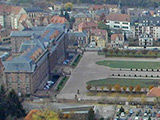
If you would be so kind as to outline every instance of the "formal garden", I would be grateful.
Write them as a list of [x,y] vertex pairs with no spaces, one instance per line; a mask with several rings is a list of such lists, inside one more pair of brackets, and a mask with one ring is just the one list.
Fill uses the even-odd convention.
[[110,67],[111,68],[127,68],[132,70],[135,69],[160,69],[160,62],[156,62],[142,61],[119,61],[107,60],[103,60],[105,61],[100,61],[96,62],[96,64]]
[[153,88],[153,87],[158,85],[160,81],[159,79],[144,79],[128,78],[107,78],[105,79],[93,80],[86,83],[87,84],[86,89],[90,92],[112,93],[123,93],[127,94],[126,93],[130,94],[134,93],[139,94],[146,94],[147,91]]
[[124,50],[114,49],[110,49],[104,48],[103,50],[98,52],[98,55],[105,55],[107,57],[137,57],[138,59],[138,57],[142,58],[140,57],[144,58],[142,57],[147,58],[156,58],[160,57],[160,55],[159,51],[155,50],[156,51],[150,50]]

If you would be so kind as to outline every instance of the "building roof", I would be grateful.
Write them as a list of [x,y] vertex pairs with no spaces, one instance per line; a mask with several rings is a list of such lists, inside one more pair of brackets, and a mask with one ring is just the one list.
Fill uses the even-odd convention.
[[131,19],[131,24],[134,25],[148,26],[150,25],[155,26],[160,26],[160,17],[147,16],[143,16],[141,17],[135,17]]
[[105,9],[112,8],[117,8],[119,6],[110,4],[106,4],[104,5],[93,5],[88,9],[93,10]]
[[43,12],[43,10],[39,7],[31,7],[27,8],[24,8],[24,9],[27,13],[32,12]]
[[[47,48],[51,46],[51,50],[55,50],[59,43],[59,41],[62,39],[58,39],[64,32],[64,25],[60,24],[51,24],[47,26],[46,26],[43,31],[31,31],[33,30],[27,31],[14,31],[14,33],[12,33],[12,36],[22,36],[30,35],[32,40],[28,40],[23,43],[20,49],[21,53],[22,52],[24,53],[19,56],[20,57],[16,57],[10,60],[4,62],[5,70],[5,72],[32,72],[34,71],[37,64],[36,61],[42,53],[47,51],[48,50]],[[53,42],[56,42],[56,45],[53,45]],[[18,33],[15,33],[16,32]],[[22,35],[19,35],[20,34]]]
[[130,15],[124,14],[110,13],[110,14],[106,16],[106,20],[115,21],[125,21],[130,22]]
[[19,22],[22,22],[27,19],[28,15],[27,17],[27,14],[22,14],[20,18],[19,17]]
[[120,38],[121,38],[125,37],[121,34],[112,34],[111,37],[111,41],[115,41],[117,37]]
[[144,33],[140,35],[139,38],[153,38],[152,35],[145,33]]
[[87,37],[87,34],[83,32],[69,32],[68,35],[70,37],[74,36],[77,37]]
[[63,24],[67,22],[67,19],[63,17],[57,16],[53,16],[50,21],[52,23],[62,23]]
[[17,14],[21,11],[22,7],[18,6],[13,6],[4,4],[0,4],[0,13],[8,13],[8,14],[12,13]]
[[78,27],[85,28],[98,27],[98,24],[94,22],[83,22],[79,24]]
[[91,34],[98,36],[106,36],[107,35],[107,31],[106,30],[96,29],[92,29],[91,32]]
[[160,88],[158,87],[153,87],[147,94],[147,96],[152,97],[159,97],[160,95]]

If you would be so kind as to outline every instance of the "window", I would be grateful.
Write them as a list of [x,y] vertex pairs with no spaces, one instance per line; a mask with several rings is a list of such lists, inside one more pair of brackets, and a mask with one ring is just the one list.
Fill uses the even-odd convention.
[[114,25],[114,28],[120,28],[120,26],[118,26]]
[[123,27],[122,28],[127,29],[129,28],[125,26],[121,26]]
[[123,24],[128,25],[128,23],[127,22],[123,22]]
[[115,24],[120,24],[120,22],[115,21]]

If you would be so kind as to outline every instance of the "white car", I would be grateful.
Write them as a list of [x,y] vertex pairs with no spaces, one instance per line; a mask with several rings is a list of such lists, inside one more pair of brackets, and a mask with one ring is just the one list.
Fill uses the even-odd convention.
[[121,114],[121,117],[124,117],[125,115],[123,111]]
[[135,120],[138,120],[140,118],[136,117],[135,116]]

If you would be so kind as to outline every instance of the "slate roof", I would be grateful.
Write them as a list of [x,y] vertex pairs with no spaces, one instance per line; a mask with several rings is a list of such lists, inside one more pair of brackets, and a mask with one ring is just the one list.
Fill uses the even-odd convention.
[[[45,27],[43,31],[31,31],[33,30],[27,31],[16,31],[12,32],[11,36],[22,36],[31,35],[32,40],[26,40],[21,46],[20,51],[24,53],[18,57],[16,57],[8,61],[5,61],[4,64],[5,68],[5,72],[33,72],[37,63],[35,63],[35,61],[38,57],[37,56],[47,50],[48,45],[51,45],[54,50],[55,50],[57,45],[53,46],[52,42],[53,43],[54,41],[57,41],[58,44],[57,38],[63,34],[64,32],[64,28],[65,28],[63,24],[51,24],[46,27]],[[37,34],[38,32],[38,36]]]
[[88,35],[83,32],[69,32],[68,35],[70,37],[74,36],[77,37],[88,37],[86,36]]
[[160,17],[146,16],[142,16],[144,17],[136,17],[132,18],[131,23],[131,25],[136,25],[149,26],[149,25],[154,26],[160,26]]
[[32,12],[43,12],[43,10],[39,7],[30,7],[28,8],[24,8],[27,13]]

